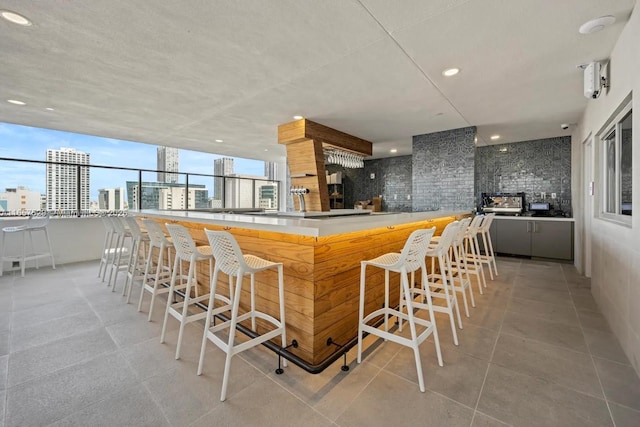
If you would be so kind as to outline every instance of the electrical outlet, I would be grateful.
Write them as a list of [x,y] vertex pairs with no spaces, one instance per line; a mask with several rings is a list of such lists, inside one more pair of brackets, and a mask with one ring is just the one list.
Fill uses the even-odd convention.
[[556,193],[551,193],[551,197],[552,199],[556,199]]
[[541,199],[543,199],[543,201],[546,197],[546,192],[541,192]]
[[407,200],[411,200],[411,195],[409,195],[411,194],[407,195]]
[[394,194],[393,197],[394,200],[397,200],[397,194]]

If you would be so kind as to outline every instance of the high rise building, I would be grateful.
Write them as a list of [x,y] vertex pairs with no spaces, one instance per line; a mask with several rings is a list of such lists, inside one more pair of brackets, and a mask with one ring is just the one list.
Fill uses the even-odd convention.
[[98,197],[98,209],[103,210],[113,210],[111,211],[122,210],[127,207],[125,203],[124,196],[124,191],[122,187],[115,187],[117,188],[100,189]]
[[59,150],[51,149],[47,149],[46,158],[47,162],[56,162],[65,164],[47,164],[46,169],[46,210],[76,210],[78,207],[83,210],[88,210],[90,206],[89,196],[90,194],[90,167],[73,166],[76,165],[89,165],[90,159],[90,154],[76,150],[72,148],[61,147]]
[[276,181],[277,179],[278,166],[276,162],[272,162],[266,161],[264,163],[264,173],[268,180],[271,181]]
[[[226,176],[234,174],[234,159],[232,158],[223,157],[214,160],[214,175],[219,176]],[[225,179],[217,177],[214,180],[214,199],[222,200],[224,192],[225,185],[224,184]]]
[[157,174],[159,182],[170,183],[174,183],[178,182],[179,158],[178,148],[162,146],[157,148],[157,171],[165,171]]

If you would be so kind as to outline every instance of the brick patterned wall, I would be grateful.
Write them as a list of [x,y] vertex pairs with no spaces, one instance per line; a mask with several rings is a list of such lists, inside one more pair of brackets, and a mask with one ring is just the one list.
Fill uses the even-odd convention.
[[474,139],[476,131],[475,126],[428,134],[413,136],[413,154],[412,159],[413,181],[412,189],[413,211],[424,211],[441,209],[450,210],[471,210],[476,206],[474,194]]
[[[331,173],[342,171],[343,177],[345,200],[345,208],[351,208],[356,201],[369,200],[377,196],[382,196],[382,211],[397,212],[412,212],[411,194],[412,190],[412,156],[399,156],[389,158],[366,160],[364,169],[346,169],[336,165],[327,165],[327,170]],[[370,179],[371,173],[375,173],[375,179]]]
[[[485,192],[525,192],[526,203],[542,201],[541,192],[546,192],[546,202],[550,202],[556,208],[571,214],[571,137],[556,137],[552,138],[480,147],[476,148],[475,173],[475,183],[476,201],[480,204],[480,193]],[[557,198],[552,200],[550,194],[556,192]]]

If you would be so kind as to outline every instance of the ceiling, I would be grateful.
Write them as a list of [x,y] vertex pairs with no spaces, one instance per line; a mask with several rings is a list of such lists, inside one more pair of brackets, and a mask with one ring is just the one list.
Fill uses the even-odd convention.
[[[277,126],[298,115],[373,142],[374,158],[410,154],[412,135],[477,125],[479,145],[492,143],[489,135],[500,134],[497,144],[571,134],[559,125],[577,122],[588,101],[582,94],[583,77],[577,65],[608,57],[635,4],[635,0],[351,0],[233,0],[156,0],[147,3],[128,0],[46,1],[0,0],[0,9],[18,12],[34,22],[27,28],[0,19],[0,49],[3,59],[0,74],[0,121],[261,160],[282,160],[286,151],[277,144]],[[584,21],[604,15],[614,15],[617,23],[597,33],[582,35],[577,30]],[[460,67],[459,75],[444,78],[443,69]],[[24,100],[25,106],[10,105],[6,99]]]

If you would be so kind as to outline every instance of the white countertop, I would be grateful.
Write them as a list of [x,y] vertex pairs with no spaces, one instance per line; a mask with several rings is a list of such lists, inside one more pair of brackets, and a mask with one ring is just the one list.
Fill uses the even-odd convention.
[[316,237],[319,237],[396,225],[450,216],[460,216],[470,213],[466,211],[443,211],[400,213],[374,213],[366,215],[345,216],[319,219],[284,217],[271,217],[259,215],[241,214],[232,214],[186,211],[152,210],[144,210],[140,211],[128,211],[132,215],[164,218],[168,220],[191,221],[207,224],[208,223],[222,226],[237,227]]
[[554,221],[571,222],[575,222],[575,218],[559,217],[548,217],[522,216],[498,215],[494,216],[494,220],[510,220],[533,221]]

